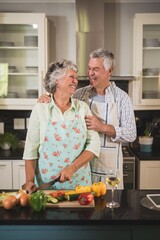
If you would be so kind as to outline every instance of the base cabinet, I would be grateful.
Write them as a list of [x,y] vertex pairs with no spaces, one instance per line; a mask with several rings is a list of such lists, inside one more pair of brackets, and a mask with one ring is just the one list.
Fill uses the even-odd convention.
[[25,161],[21,160],[1,160],[0,163],[0,189],[16,189],[16,190],[21,188],[21,187],[25,182]]
[[25,182],[25,162],[22,160],[18,161],[13,161],[12,164],[13,176],[13,180],[12,185],[13,189],[20,189]]
[[12,189],[12,162],[7,160],[1,160],[0,163],[0,189]]
[[160,161],[155,161],[151,160],[153,161],[139,161],[139,167],[138,165],[139,173],[139,178],[138,185],[139,189],[160,189]]

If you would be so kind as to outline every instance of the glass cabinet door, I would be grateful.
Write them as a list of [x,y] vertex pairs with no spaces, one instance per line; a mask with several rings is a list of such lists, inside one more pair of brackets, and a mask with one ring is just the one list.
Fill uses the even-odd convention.
[[147,24],[143,26],[143,62],[142,83],[142,98],[145,99],[160,99],[160,24],[155,25],[151,25]]
[[135,81],[131,84],[132,90],[132,96],[135,109],[140,109],[143,105],[143,109],[160,109],[160,14],[158,13],[141,13],[135,15],[134,22],[134,37],[133,60],[133,73],[135,77]]
[[42,94],[43,84],[42,80],[46,71],[47,61],[47,46],[45,34],[46,34],[45,16],[44,14],[16,13],[1,13],[0,16],[0,82],[1,86],[0,95],[0,108],[15,109],[31,109],[37,101],[38,96]]
[[9,24],[0,24],[0,69],[8,68],[6,72],[4,69],[3,87],[4,93],[2,91],[0,97],[13,98],[38,98],[38,26],[27,25]]

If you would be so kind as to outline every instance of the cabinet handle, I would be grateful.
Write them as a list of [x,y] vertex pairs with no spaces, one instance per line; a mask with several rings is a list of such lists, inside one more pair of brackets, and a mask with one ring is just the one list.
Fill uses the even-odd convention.
[[1,167],[6,166],[8,165],[5,164],[0,164]]

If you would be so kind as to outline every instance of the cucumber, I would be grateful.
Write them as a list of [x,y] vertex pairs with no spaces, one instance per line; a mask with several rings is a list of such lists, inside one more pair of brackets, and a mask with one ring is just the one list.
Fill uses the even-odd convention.
[[60,201],[66,201],[67,200],[66,196],[59,196],[56,198]]
[[47,195],[47,201],[48,203],[52,203],[55,204],[59,202],[60,201],[56,198],[49,195]]
[[78,197],[82,194],[80,193],[76,193],[74,194],[66,194],[66,197],[68,201],[73,201],[78,200]]

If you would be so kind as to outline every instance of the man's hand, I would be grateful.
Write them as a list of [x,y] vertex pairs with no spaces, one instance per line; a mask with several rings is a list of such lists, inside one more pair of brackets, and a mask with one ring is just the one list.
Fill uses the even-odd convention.
[[103,132],[103,130],[104,124],[98,119],[94,116],[86,116],[85,119],[87,127],[89,130],[94,130],[98,132]]
[[116,136],[116,132],[114,126],[112,126],[112,125],[101,122],[99,119],[94,116],[86,116],[85,119],[88,131],[89,130],[94,130],[100,133],[100,132],[105,134],[109,137],[111,137],[115,138]]
[[51,100],[51,96],[46,94],[44,94],[39,97],[37,102],[40,103],[49,103]]

